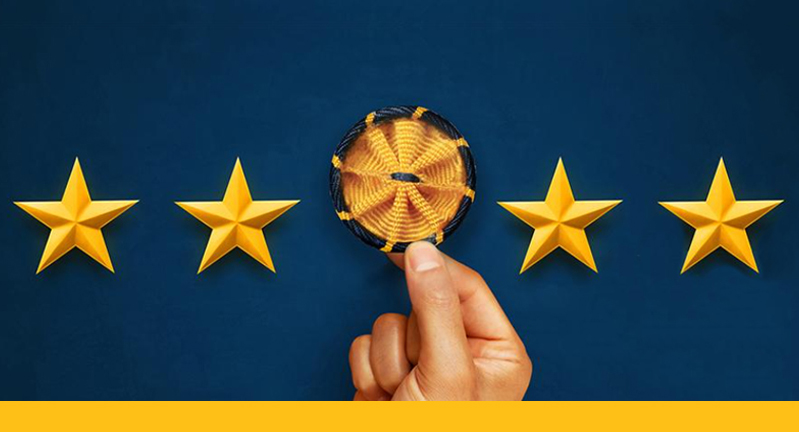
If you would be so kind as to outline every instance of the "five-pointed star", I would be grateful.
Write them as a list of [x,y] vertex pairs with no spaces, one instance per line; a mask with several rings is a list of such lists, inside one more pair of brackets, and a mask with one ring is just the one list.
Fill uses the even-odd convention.
[[499,202],[499,204],[530,226],[535,230],[520,272],[522,273],[558,247],[563,249],[596,272],[597,270],[584,229],[622,201],[618,200],[608,201],[575,201],[562,160],[559,159],[557,167],[544,202]]
[[681,272],[682,274],[706,256],[720,247],[724,249],[758,273],[758,270],[745,229],[782,202],[782,200],[758,201],[736,201],[723,159],[720,161],[709,192],[705,202],[661,202],[662,205],[696,230]]
[[37,274],[69,251],[76,247],[94,259],[112,272],[114,271],[101,230],[107,224],[139,201],[92,201],[78,159],[76,159],[61,202],[15,202],[15,204],[51,229],[38,269]]
[[177,202],[179,206],[211,228],[212,232],[198,271],[198,274],[236,247],[240,249],[274,272],[275,268],[266,243],[262,229],[300,201],[254,201],[253,202],[239,158],[236,163],[222,202]]

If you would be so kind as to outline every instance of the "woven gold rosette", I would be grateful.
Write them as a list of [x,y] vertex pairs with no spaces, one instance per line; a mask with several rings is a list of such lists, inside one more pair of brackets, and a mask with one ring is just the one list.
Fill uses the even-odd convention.
[[356,236],[366,243],[385,252],[402,252],[413,241],[426,240],[439,245],[457,229],[473,202],[476,183],[475,165],[467,142],[451,123],[436,113],[421,107],[411,106],[386,107],[371,113],[351,127],[341,140],[333,156],[330,177],[330,190],[337,215]]

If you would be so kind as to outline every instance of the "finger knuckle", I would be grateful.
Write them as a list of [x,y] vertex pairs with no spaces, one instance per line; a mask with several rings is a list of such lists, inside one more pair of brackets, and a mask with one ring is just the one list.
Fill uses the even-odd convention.
[[350,349],[350,358],[352,359],[353,354],[357,352],[365,345],[369,344],[370,340],[370,335],[362,335],[355,338],[351,344]]
[[406,325],[407,319],[404,315],[399,314],[395,313],[385,313],[387,314],[380,315],[375,321],[373,325],[372,332],[377,333],[386,330],[396,328],[402,328]]
[[522,370],[528,371],[532,372],[533,364],[531,359],[522,340],[517,337],[512,347],[512,352],[516,352],[515,356],[518,360],[518,364],[521,366]]
[[522,364],[522,370],[524,374],[528,380],[532,377],[532,374],[534,369],[534,365],[531,358],[527,355],[525,354],[521,364]]

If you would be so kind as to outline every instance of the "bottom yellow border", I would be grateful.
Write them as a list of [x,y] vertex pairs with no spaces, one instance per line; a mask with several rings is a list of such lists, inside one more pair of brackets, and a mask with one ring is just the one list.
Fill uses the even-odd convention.
[[799,406],[796,402],[591,402],[393,403],[307,402],[2,402],[0,406],[3,430],[61,430],[68,429],[114,431],[187,430],[285,430],[310,429],[324,431],[331,429],[368,430],[372,432],[434,430],[442,432],[454,430],[477,430],[494,432],[537,429],[638,431],[731,430],[762,431],[797,430]]

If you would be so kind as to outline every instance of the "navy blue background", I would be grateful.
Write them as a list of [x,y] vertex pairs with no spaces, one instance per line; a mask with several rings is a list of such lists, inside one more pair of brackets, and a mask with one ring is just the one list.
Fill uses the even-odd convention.
[[[799,399],[799,286],[796,273],[799,140],[799,29],[796,3],[722,1],[590,2],[448,2],[440,3],[155,1],[134,6],[113,2],[1,1],[0,6],[0,316],[0,399],[344,399],[353,396],[347,361],[350,340],[367,331],[378,314],[410,310],[401,273],[344,229],[332,210],[326,183],[331,154],[342,134],[367,112],[386,105],[419,104],[434,109],[456,124],[472,146],[478,169],[477,200],[464,224],[442,249],[483,273],[526,344],[536,366],[528,399]],[[177,200],[220,200],[236,157],[240,156],[255,199],[302,199],[301,203],[264,230],[278,270],[276,276],[239,251],[195,275],[210,231],[172,203]],[[738,199],[783,199],[787,201],[748,230],[761,275],[719,251],[680,277],[692,230],[657,204],[659,200],[704,200],[720,156],[724,156]],[[141,199],[140,203],[104,229],[116,275],[74,250],[36,277],[35,273],[49,230],[11,204],[13,200],[59,200],[75,157],[79,156],[94,199]],[[561,155],[578,199],[624,199],[623,203],[588,229],[598,275],[559,250],[521,276],[517,274],[532,231],[494,203],[498,200],[542,200]]]

